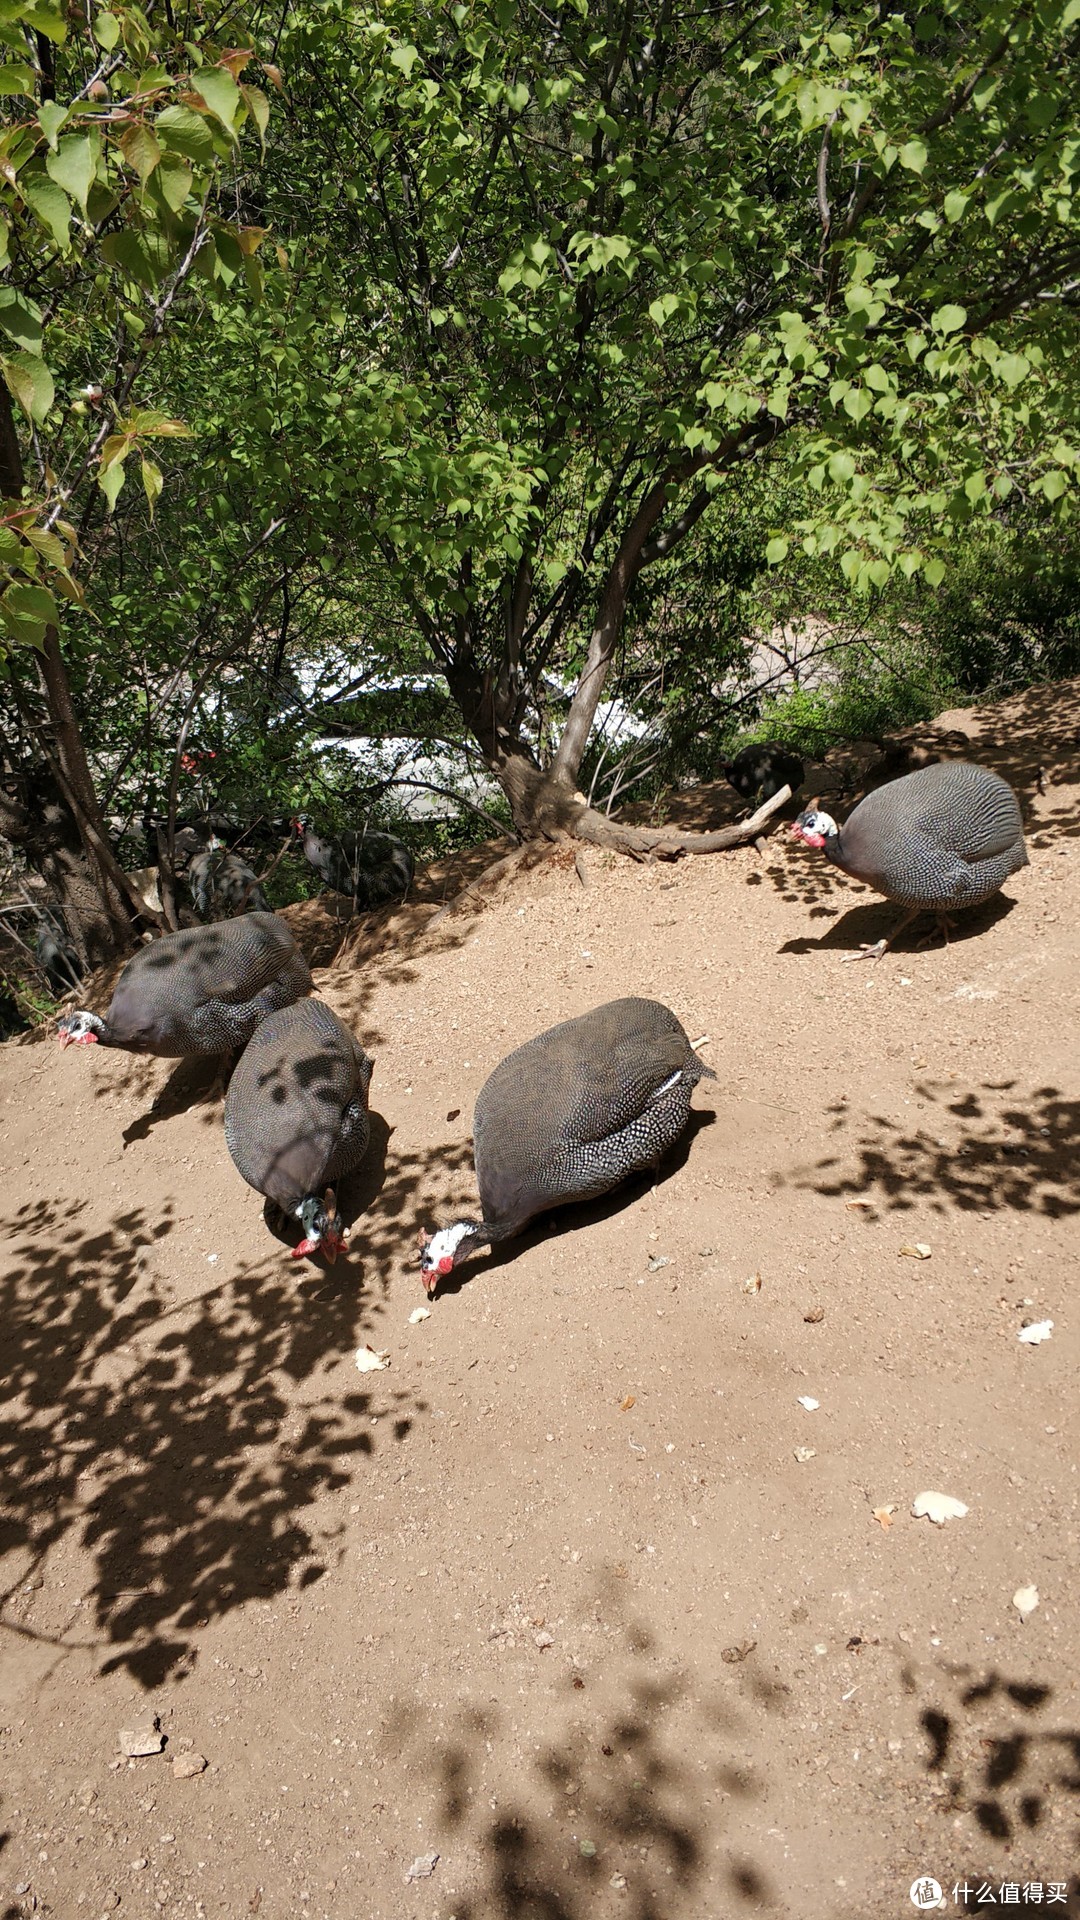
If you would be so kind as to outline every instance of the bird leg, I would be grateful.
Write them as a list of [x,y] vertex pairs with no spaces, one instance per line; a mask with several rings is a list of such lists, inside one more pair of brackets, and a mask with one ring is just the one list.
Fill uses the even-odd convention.
[[918,950],[922,950],[930,946],[938,932],[940,933],[946,946],[949,944],[949,930],[957,925],[955,919],[943,912],[939,912],[935,917],[935,927],[922,937],[917,944]]
[[862,943],[859,952],[846,954],[841,957],[844,963],[866,959],[875,960],[880,959],[904,930],[919,916],[923,909],[916,907],[907,913],[888,936],[881,939],[875,943]]

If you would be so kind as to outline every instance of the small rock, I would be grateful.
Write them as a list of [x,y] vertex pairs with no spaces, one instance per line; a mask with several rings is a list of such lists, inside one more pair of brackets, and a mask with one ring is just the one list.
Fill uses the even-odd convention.
[[20,1897],[29,1892],[31,1883],[23,1881],[14,1884],[13,1892]]
[[965,1504],[951,1496],[938,1492],[928,1491],[918,1495],[913,1502],[911,1511],[914,1518],[927,1517],[934,1525],[943,1526],[947,1520],[966,1516],[969,1510]]
[[760,1292],[762,1285],[762,1277],[760,1272],[756,1272],[742,1283],[742,1291],[749,1296]]
[[545,1630],[534,1634],[534,1643],[539,1649],[544,1650],[554,1645],[554,1639],[551,1633]]
[[407,1883],[429,1877],[433,1874],[440,1855],[435,1851],[416,1857],[408,1868],[404,1877]]
[[807,1411],[810,1412],[820,1409],[820,1402],[810,1396],[798,1396],[798,1404]]
[[825,1320],[825,1309],[821,1306],[814,1306],[803,1313],[803,1321],[808,1324],[818,1324]]
[[139,1856],[131,1861],[130,1865],[133,1870],[144,1870],[149,1865],[147,1856]]
[[817,1456],[815,1449],[800,1446],[793,1450],[796,1461],[801,1464],[805,1464]]
[[103,1896],[101,1904],[103,1909],[113,1910],[120,1906],[120,1896],[118,1892],[110,1890]]
[[648,1255],[648,1270],[654,1273],[663,1269],[670,1263],[669,1257],[660,1255]]
[[620,1890],[625,1889],[627,1883],[624,1875],[617,1873],[611,1876],[609,1883],[611,1887]]
[[586,1839],[579,1842],[579,1851],[582,1856],[586,1858],[594,1858],[598,1850],[594,1841]]
[[120,1753],[127,1758],[147,1756],[159,1753],[165,1745],[165,1737],[159,1728],[158,1718],[155,1714],[151,1719],[132,1728],[120,1730],[118,1738]]
[[180,1779],[192,1778],[202,1773],[207,1768],[207,1761],[200,1753],[192,1751],[177,1754],[173,1761],[172,1770],[174,1777]]
[[721,1660],[726,1664],[738,1664],[745,1660],[755,1649],[757,1645],[757,1640],[747,1640],[742,1643],[721,1650]]

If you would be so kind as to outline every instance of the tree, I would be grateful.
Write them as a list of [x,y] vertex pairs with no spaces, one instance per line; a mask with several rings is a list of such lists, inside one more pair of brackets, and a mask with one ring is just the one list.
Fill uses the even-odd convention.
[[[93,17],[55,7],[47,0],[11,0],[0,22],[0,86],[11,112],[0,136],[0,372],[0,634],[4,647],[35,650],[37,687],[14,677],[18,708],[5,737],[6,791],[0,801],[0,827],[35,859],[59,893],[76,939],[92,960],[130,939],[130,913],[146,911],[116,862],[98,803],[60,637],[62,600],[69,633],[86,619],[78,576],[81,555],[102,538],[101,516],[112,510],[135,457],[151,512],[163,484],[154,445],[188,430],[152,403],[152,366],[168,326],[199,277],[210,287],[257,279],[258,230],[216,213],[214,195],[248,122],[262,138],[270,112],[265,94],[244,77],[252,54],[237,44],[244,22],[228,12],[217,19],[225,41],[213,43],[197,20],[158,19],[125,0]],[[51,798],[44,812],[36,789],[44,778]]]
[[[1076,291],[1080,278],[1077,206],[1080,0],[950,0],[917,16],[882,4],[689,7],[575,0],[543,13],[508,0],[435,7],[396,0],[377,11],[331,0],[291,11],[280,43],[289,96],[259,193],[287,261],[266,275],[276,337],[264,350],[275,443],[285,450],[291,487],[346,574],[379,578],[410,617],[528,837],[568,834],[638,852],[675,841],[612,822],[585,805],[576,784],[628,608],[645,570],[665,563],[705,513],[721,513],[750,464],[792,462],[820,506],[794,531],[808,554],[832,554],[858,590],[877,591],[895,571],[939,581],[957,529],[1019,493],[1059,516],[1074,508],[1077,476]],[[551,723],[550,678],[569,675],[574,689],[561,728]],[[768,558],[782,561],[793,530],[777,527]]]

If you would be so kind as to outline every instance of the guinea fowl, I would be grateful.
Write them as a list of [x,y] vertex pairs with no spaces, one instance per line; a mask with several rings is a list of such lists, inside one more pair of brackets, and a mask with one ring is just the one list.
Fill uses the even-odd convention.
[[309,998],[270,1015],[258,1027],[234,1071],[225,1103],[224,1120],[226,1140],[232,1160],[247,1183],[303,1226],[303,1238],[293,1250],[294,1258],[322,1250],[332,1265],[345,1245],[333,1186],[357,1166],[367,1150],[370,1132],[367,1098],[373,1064],[348,1028],[320,1001]]
[[329,841],[317,834],[306,816],[298,816],[292,823],[295,832],[302,838],[304,857],[320,875],[326,886],[351,898],[359,910],[368,911],[385,902],[404,899],[412,882],[414,863],[408,848],[395,836],[379,832],[346,832]]
[[95,1044],[166,1057],[221,1054],[246,1045],[262,1018],[311,992],[310,971],[286,924],[271,912],[168,934],[137,952],[120,975],[106,1017],[80,1009],[58,1024],[61,1043]]
[[721,762],[721,769],[727,782],[746,800],[764,803],[777,794],[784,785],[789,785],[793,794],[802,786],[805,775],[803,761],[796,755],[776,742],[759,742],[742,749],[732,760]]
[[716,1077],[695,1052],[677,1017],[659,1001],[624,997],[549,1029],[506,1056],[479,1091],[474,1114],[474,1158],[483,1218],[460,1221],[421,1238],[421,1274],[429,1294],[452,1268],[475,1250],[515,1236],[540,1212],[607,1192],[633,1174],[656,1164],[686,1128],[693,1086],[703,1077]]
[[995,773],[967,761],[945,761],[919,769],[872,791],[856,806],[841,830],[829,814],[812,807],[801,814],[790,830],[793,836],[822,851],[838,867],[908,910],[891,935],[844,959],[879,958],[918,914],[933,910],[946,931],[949,911],[976,906],[992,896],[1010,875],[1028,864],[1019,804],[1011,787]]
[[230,851],[217,836],[212,836],[205,850],[196,853],[189,863],[187,877],[195,910],[203,920],[230,918],[241,914],[269,911],[267,901],[254,871],[240,855]]

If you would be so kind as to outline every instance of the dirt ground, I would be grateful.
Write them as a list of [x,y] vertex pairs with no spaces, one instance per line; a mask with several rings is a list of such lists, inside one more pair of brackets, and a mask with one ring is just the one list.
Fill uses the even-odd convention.
[[[39,1041],[0,1047],[0,1159],[3,1169],[0,1916],[319,1920],[860,1920],[913,1913],[911,1883],[934,1875],[950,1913],[1023,1903],[1080,1915],[1080,1680],[1077,1243],[1080,1058],[1076,927],[1080,921],[1080,684],[941,719],[1015,782],[1029,808],[1031,866],[941,947],[848,967],[840,956],[890,927],[895,912],[780,832],[757,851],[643,867],[588,854],[588,886],[560,856],[425,928],[430,904],[403,909],[317,984],[375,1053],[373,1151],[350,1196],[354,1253],[331,1269],[293,1264],[226,1156],[219,1107],[194,1069]],[[660,1176],[558,1217],[452,1276],[420,1324],[416,1233],[474,1205],[468,1126],[477,1089],[505,1051],[553,1022],[626,992],[670,1004],[720,1076],[696,1090],[694,1126]],[[167,1745],[154,1757],[121,1759],[117,1734],[157,1715]],[[954,1495],[969,1511],[939,1528],[910,1510],[926,1489]],[[390,1352],[387,1371],[359,1373],[359,1343]],[[1048,1343],[1019,1342],[1025,1321],[1053,1320]],[[1040,1598],[1025,1619],[1012,1596],[1031,1585]]]

